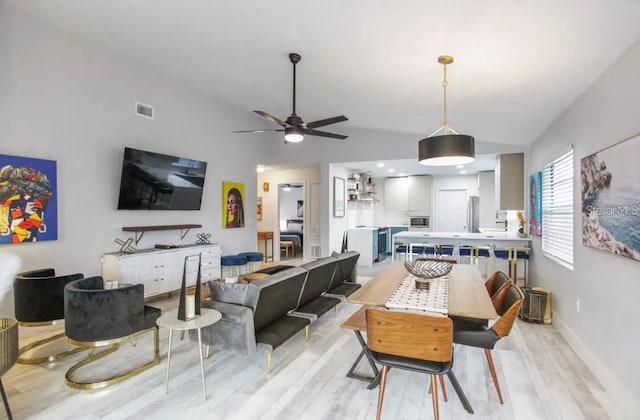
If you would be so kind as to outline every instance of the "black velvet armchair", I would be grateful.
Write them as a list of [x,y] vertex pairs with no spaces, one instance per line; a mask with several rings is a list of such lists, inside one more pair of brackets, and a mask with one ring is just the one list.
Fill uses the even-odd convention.
[[[138,374],[159,363],[159,336],[156,321],[160,315],[160,309],[144,305],[144,288],[143,284],[123,285],[116,289],[104,289],[102,277],[97,276],[74,281],[65,286],[64,294],[65,331],[70,343],[86,348],[108,347],[106,349],[93,353],[70,368],[66,374],[66,382],[70,387],[80,389],[95,389],[115,384]],[[152,361],[117,375],[104,379],[87,382],[76,379],[75,372],[82,367],[113,352],[117,351],[120,343],[131,340],[138,336],[152,331],[154,335],[153,341],[154,353]]]
[[[47,268],[19,273],[14,281],[14,295],[15,315],[21,327],[38,327],[58,324],[64,321],[64,286],[74,280],[82,279],[84,275],[79,273],[57,277],[54,268]],[[36,364],[54,361],[78,352],[82,348],[75,348],[59,353],[41,357],[32,357],[22,356],[17,359],[18,363],[27,364]],[[32,342],[19,348],[19,356],[35,348],[52,342],[64,338],[65,333],[58,333],[47,338]]]

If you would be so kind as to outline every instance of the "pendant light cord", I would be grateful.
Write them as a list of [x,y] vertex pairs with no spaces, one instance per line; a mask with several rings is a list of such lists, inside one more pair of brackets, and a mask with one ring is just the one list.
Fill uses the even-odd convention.
[[448,126],[447,117],[447,84],[448,86],[447,77],[447,65],[445,62],[443,65],[443,84],[442,82],[443,90],[443,114],[444,118],[443,123],[444,133],[449,135],[450,131]]

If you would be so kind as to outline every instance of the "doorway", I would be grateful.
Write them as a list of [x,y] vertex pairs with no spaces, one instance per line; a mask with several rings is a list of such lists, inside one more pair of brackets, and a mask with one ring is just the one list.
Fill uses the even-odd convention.
[[468,198],[466,189],[439,189],[436,199],[437,201],[437,214],[436,229],[441,232],[468,232],[467,217],[467,206]]
[[284,183],[278,185],[278,221],[280,236],[279,242],[280,256],[281,261],[303,258],[304,248],[304,238],[305,202],[305,189],[303,183]]

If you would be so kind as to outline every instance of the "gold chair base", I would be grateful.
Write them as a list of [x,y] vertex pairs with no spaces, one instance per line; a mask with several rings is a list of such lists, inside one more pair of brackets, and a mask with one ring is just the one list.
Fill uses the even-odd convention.
[[[17,359],[17,363],[24,364],[37,364],[48,363],[56,361],[85,350],[84,348],[75,348],[51,355],[40,357],[20,357]],[[20,348],[18,354],[21,355],[35,348],[61,339],[65,337],[65,333],[59,333],[47,338],[30,343]],[[44,325],[51,325],[49,322]]]
[[[72,366],[66,373],[66,384],[71,388],[84,390],[101,388],[117,384],[139,374],[160,363],[159,348],[159,331],[158,327],[152,327],[127,336],[111,340],[106,340],[94,342],[81,342],[69,339],[70,343],[86,348],[84,349],[109,346],[109,348],[97,352],[93,352],[84,359]],[[74,373],[79,369],[88,364],[104,357],[118,350],[119,344],[151,331],[154,333],[154,360],[121,374],[104,379],[92,382],[83,382],[74,377]]]

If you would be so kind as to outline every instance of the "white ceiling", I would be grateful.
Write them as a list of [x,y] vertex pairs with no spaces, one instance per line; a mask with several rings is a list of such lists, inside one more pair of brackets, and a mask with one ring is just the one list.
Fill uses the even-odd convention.
[[[344,114],[350,120],[325,129],[340,133],[341,126],[362,127],[428,135],[442,124],[442,68],[435,59],[439,54],[455,55],[455,63],[449,67],[449,123],[459,132],[473,135],[480,141],[525,145],[531,142],[640,36],[640,2],[636,0],[489,0],[479,1],[457,0],[442,1],[428,0],[323,0],[221,1],[199,0],[6,0],[6,4],[19,8],[102,46],[160,69],[221,100],[247,110],[262,110],[284,119],[291,113],[291,66],[286,55],[296,51],[303,56],[298,68],[298,113],[306,122]],[[256,116],[255,124],[237,129],[276,128]]]
[[476,156],[476,160],[470,164],[465,165],[461,168],[454,166],[428,166],[420,165],[416,159],[380,160],[382,161],[364,161],[340,163],[340,166],[344,167],[351,172],[358,173],[364,172],[373,177],[379,178],[416,175],[431,175],[440,176],[463,175],[473,175],[480,171],[491,171],[495,170],[497,159],[497,154],[485,154]]

